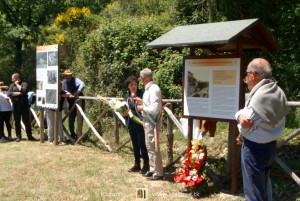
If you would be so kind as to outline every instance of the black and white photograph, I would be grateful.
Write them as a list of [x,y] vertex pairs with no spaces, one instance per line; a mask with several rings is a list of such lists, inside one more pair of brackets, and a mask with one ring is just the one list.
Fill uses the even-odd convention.
[[58,77],[57,76],[57,71],[55,70],[48,70],[47,73],[47,80],[48,84],[56,84],[57,82]]
[[57,94],[57,90],[55,89],[46,89],[46,103],[49,104],[56,104],[56,100],[57,96],[56,98]]
[[57,66],[58,64],[58,51],[52,51],[48,52],[48,66]]
[[40,52],[36,54],[36,64],[37,68],[47,68],[47,52]]
[[188,83],[187,90],[187,96],[190,97],[208,98],[209,96],[209,90],[208,71],[201,71],[202,75],[196,73],[198,72],[196,71],[189,70],[188,73],[188,80],[187,85]]

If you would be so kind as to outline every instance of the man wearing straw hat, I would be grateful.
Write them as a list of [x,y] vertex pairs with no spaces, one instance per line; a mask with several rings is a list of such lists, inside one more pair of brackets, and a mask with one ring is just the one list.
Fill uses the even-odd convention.
[[[73,96],[68,97],[67,100],[69,105],[69,109],[71,109],[75,103],[78,96],[84,96],[83,91],[85,87],[85,84],[78,78],[73,77],[73,73],[70,69],[66,69],[63,74],[65,80],[63,80],[62,85],[62,90],[71,94]],[[77,139],[77,134],[75,133],[75,129],[74,125],[76,117],[76,107],[69,115],[69,129],[71,136],[73,139]],[[82,101],[82,107],[83,111],[85,107],[85,103],[83,99]]]
[[137,110],[142,111],[143,119],[143,124],[145,132],[146,146],[148,150],[150,170],[145,174],[143,175],[147,177],[147,180],[159,180],[163,179],[164,171],[163,173],[162,159],[159,146],[159,126],[161,117],[162,105],[162,98],[160,89],[158,85],[154,84],[152,76],[152,72],[149,68],[144,68],[140,73],[140,78],[145,86],[145,91],[142,99],[137,97],[133,99],[137,102]]

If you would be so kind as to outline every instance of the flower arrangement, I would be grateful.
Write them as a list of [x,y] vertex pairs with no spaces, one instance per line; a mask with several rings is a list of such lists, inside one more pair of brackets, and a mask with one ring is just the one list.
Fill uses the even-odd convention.
[[203,175],[201,173],[201,167],[204,167],[205,162],[206,158],[206,150],[204,145],[202,139],[200,140],[193,140],[192,143],[192,148],[188,148],[186,155],[181,158],[181,161],[183,165],[183,168],[179,168],[178,172],[174,177],[175,182],[179,183],[185,188],[188,190],[193,191],[204,179]]
[[106,98],[99,96],[96,97],[99,98],[101,102],[105,103],[110,106],[110,107],[113,111],[118,112],[122,115],[128,114],[129,118],[130,118],[137,123],[143,125],[143,123],[141,119],[132,113],[129,107],[127,102],[123,101],[119,101],[119,100],[113,98],[109,100],[106,99]]

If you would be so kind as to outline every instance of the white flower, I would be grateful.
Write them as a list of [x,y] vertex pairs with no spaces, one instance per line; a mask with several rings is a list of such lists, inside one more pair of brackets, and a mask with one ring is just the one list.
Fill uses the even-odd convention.
[[191,180],[193,178],[191,176],[187,176],[186,179],[187,180]]
[[200,159],[202,160],[204,158],[205,154],[203,153],[202,152],[199,156]]
[[197,181],[198,180],[198,176],[193,176],[192,179],[193,181]]
[[197,175],[197,171],[198,170],[194,169],[190,171],[190,175],[193,176],[193,175]]
[[192,159],[195,160],[198,158],[198,154],[196,153],[195,152],[192,156]]

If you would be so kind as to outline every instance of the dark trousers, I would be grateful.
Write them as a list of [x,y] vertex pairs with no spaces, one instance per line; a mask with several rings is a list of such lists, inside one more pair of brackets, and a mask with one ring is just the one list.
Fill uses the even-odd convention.
[[274,161],[275,161],[275,157],[277,153],[277,149],[276,140],[265,144],[261,144],[257,143],[244,139],[244,143],[242,147],[242,151],[241,162],[243,179],[244,191],[245,196],[247,201],[272,201],[272,189],[270,179],[270,170]]
[[[77,114],[77,107],[75,107],[73,111],[69,114],[68,125],[69,123],[69,130],[72,137],[75,137],[76,136],[75,129],[75,122]],[[68,99],[69,107],[69,109],[71,109],[75,103],[76,101],[76,99]],[[85,108],[85,102],[83,99],[81,102],[81,106],[84,112]]]
[[12,127],[10,122],[12,113],[11,111],[1,111],[0,114],[0,138],[4,137],[4,122],[5,124],[7,129],[8,135],[9,136],[11,136],[11,129]]
[[32,136],[31,124],[30,119],[29,106],[27,106],[23,104],[13,104],[13,115],[14,117],[16,134],[17,138],[22,138],[21,131],[21,118],[25,126],[26,133],[28,138],[31,138]]
[[135,123],[131,123],[135,125],[131,125],[129,129],[129,133],[131,138],[134,154],[135,164],[140,164],[140,158],[142,158],[144,162],[144,164],[148,164],[149,163],[149,159],[145,141],[145,135],[143,126]]

